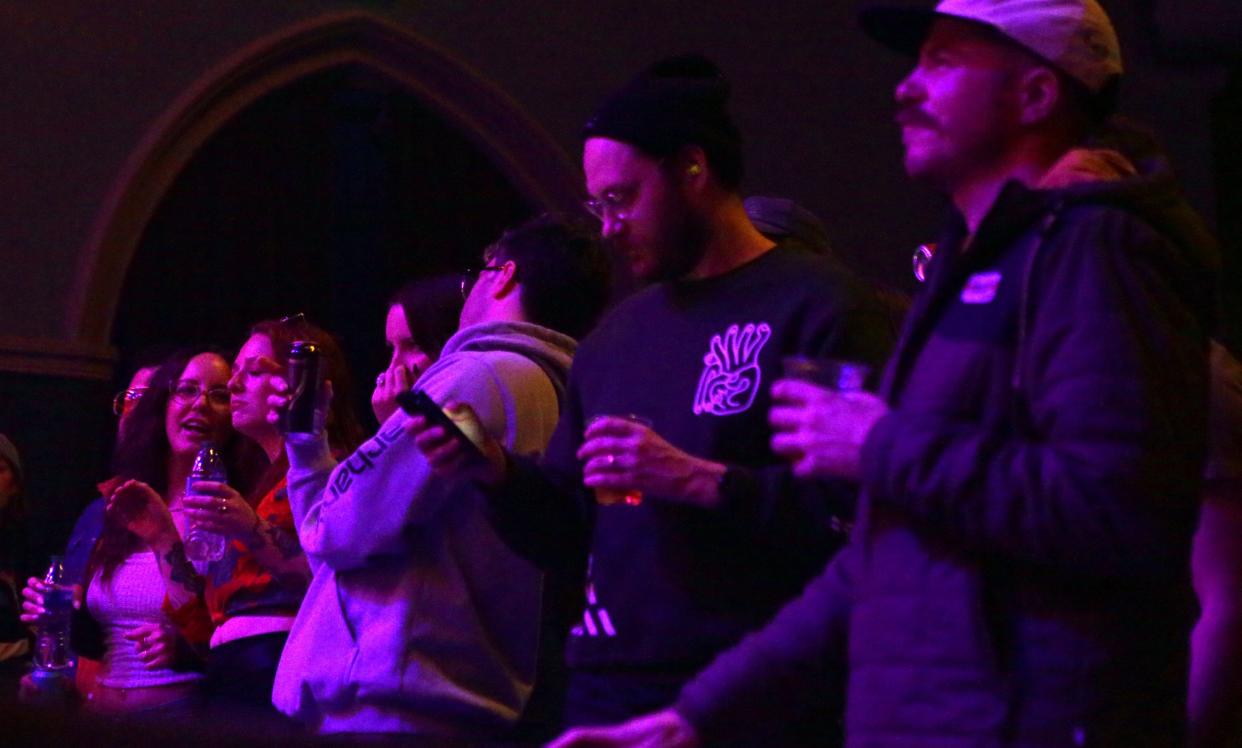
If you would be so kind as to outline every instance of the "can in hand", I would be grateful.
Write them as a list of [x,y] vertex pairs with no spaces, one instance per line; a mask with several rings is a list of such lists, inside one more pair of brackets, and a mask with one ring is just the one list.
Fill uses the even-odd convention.
[[301,434],[313,434],[321,430],[323,424],[317,423],[317,406],[322,379],[320,350],[313,341],[296,341],[292,344],[289,356],[287,379],[290,402],[284,417],[284,433]]

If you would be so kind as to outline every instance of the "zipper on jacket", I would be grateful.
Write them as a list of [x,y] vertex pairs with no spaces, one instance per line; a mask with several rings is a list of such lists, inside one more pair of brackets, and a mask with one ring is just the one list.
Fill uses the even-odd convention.
[[1031,295],[1034,272],[1039,255],[1059,216],[1064,204],[1058,201],[1042,218],[1035,236],[1034,244],[1025,261],[1022,278],[1019,308],[1018,332],[1011,378],[1012,401],[1015,409],[1022,407],[1023,413],[1013,413],[1015,425],[1026,424],[1025,404],[1021,396],[1021,390],[1023,383],[1024,353],[1032,304]]

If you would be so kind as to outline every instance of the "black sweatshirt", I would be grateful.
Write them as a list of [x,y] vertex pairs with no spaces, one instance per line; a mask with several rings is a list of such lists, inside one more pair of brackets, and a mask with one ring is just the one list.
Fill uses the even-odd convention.
[[[492,500],[493,520],[515,550],[547,568],[571,568],[590,554],[586,608],[567,645],[570,668],[690,676],[723,649],[766,621],[819,570],[844,539],[829,527],[832,516],[852,511],[852,496],[839,486],[793,483],[789,469],[770,452],[769,386],[780,374],[782,356],[796,354],[866,361],[879,366],[890,348],[892,327],[871,293],[833,260],[779,246],[741,267],[710,279],[659,283],[622,302],[580,346],[570,374],[569,393],[557,430],[540,465],[514,457],[510,483]],[[581,486],[581,465],[575,456],[590,417],[601,414],[637,414],[650,419],[656,432],[686,453],[729,465],[720,510],[704,510],[646,495],[641,505],[597,506],[590,492]]]

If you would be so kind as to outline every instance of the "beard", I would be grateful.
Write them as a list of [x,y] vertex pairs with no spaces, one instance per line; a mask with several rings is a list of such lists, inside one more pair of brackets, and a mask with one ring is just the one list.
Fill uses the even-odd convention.
[[707,249],[709,233],[706,221],[696,214],[684,200],[679,199],[669,212],[666,229],[659,238],[657,246],[652,249],[656,259],[652,280],[667,281],[684,278],[700,263]]

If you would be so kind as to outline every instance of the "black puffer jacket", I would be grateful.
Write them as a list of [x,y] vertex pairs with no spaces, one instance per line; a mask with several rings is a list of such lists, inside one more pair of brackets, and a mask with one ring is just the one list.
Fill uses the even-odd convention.
[[1187,565],[1206,435],[1206,334],[1213,323],[1215,246],[1156,161],[1140,177],[1043,192],[1009,184],[964,254],[960,226],[940,245],[926,292],[913,309],[884,385],[892,411],[877,424],[864,448],[864,504],[851,546],[766,629],[724,656],[684,690],[677,708],[709,738],[747,730],[848,669],[846,732],[849,746],[1172,746],[1183,740],[1187,639],[1195,612]]

